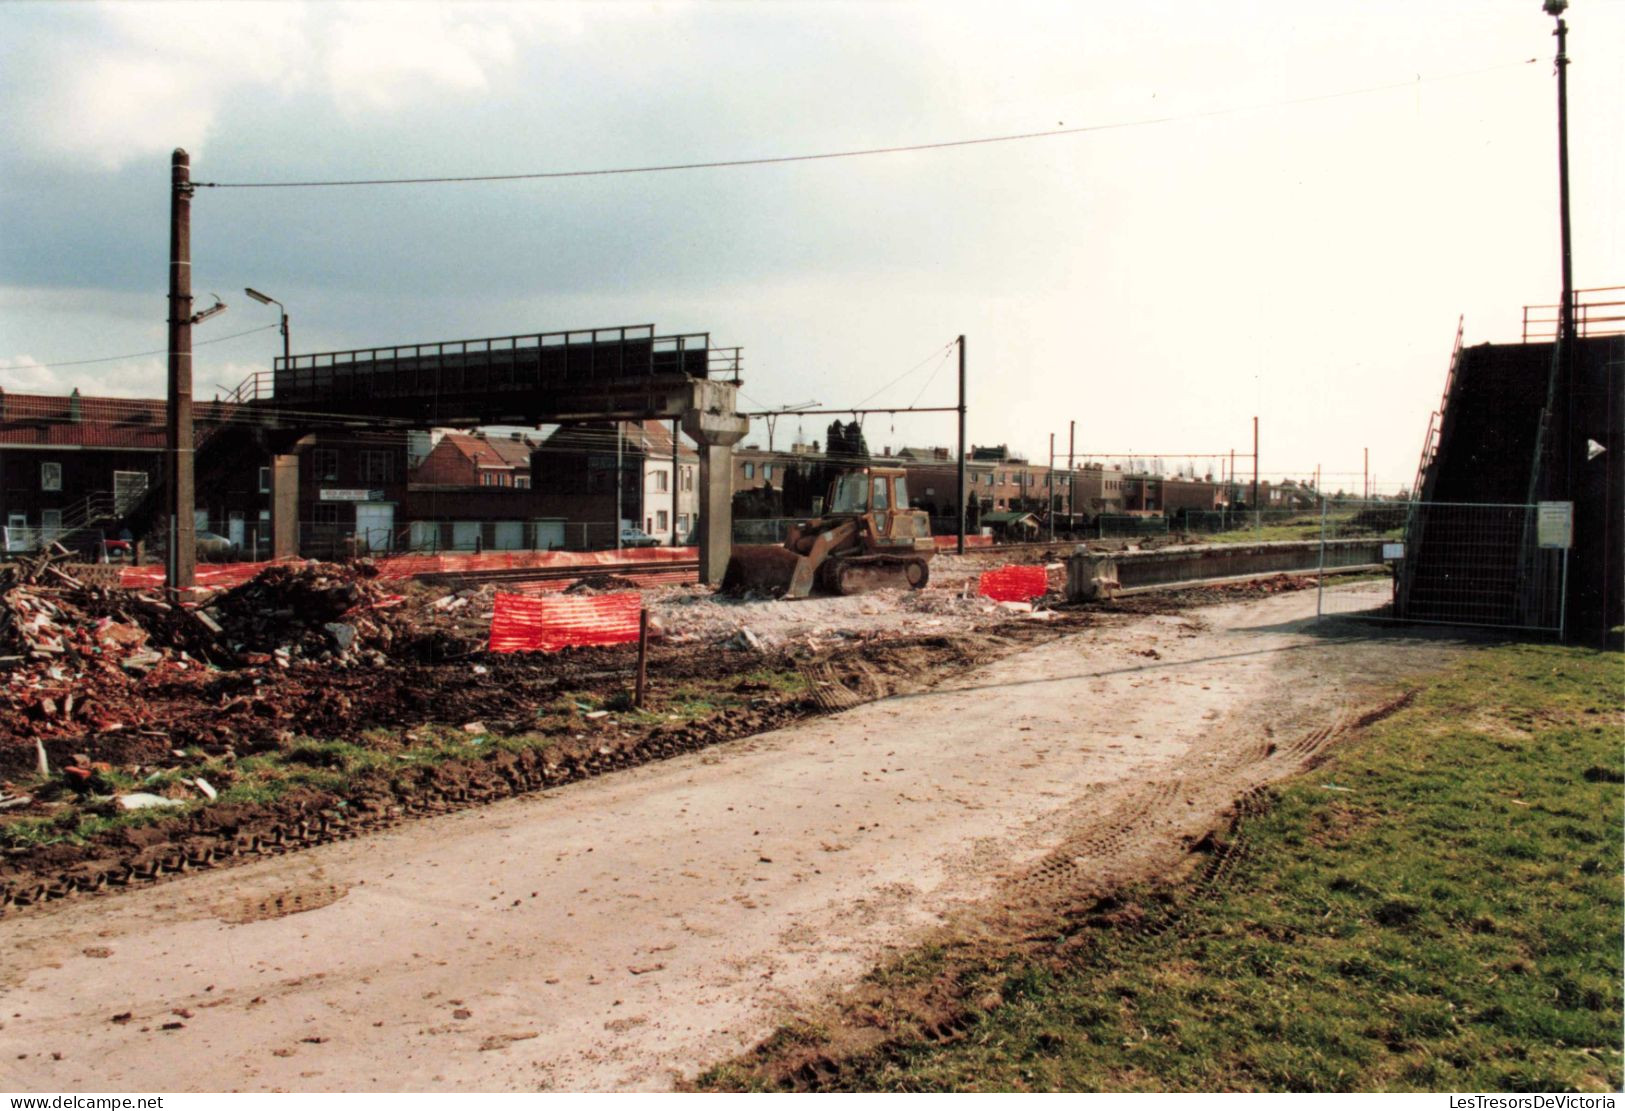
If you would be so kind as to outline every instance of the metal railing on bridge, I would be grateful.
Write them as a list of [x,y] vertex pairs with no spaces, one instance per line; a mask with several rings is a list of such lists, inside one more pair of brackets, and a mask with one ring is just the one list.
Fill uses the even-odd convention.
[[[545,388],[604,386],[644,378],[672,376],[707,378],[714,370],[737,377],[739,359],[737,348],[713,358],[708,333],[657,336],[652,324],[302,354],[276,359],[270,394],[279,404],[311,405],[404,398],[452,398],[459,394],[522,392]],[[238,388],[259,399],[267,396],[257,379]]]

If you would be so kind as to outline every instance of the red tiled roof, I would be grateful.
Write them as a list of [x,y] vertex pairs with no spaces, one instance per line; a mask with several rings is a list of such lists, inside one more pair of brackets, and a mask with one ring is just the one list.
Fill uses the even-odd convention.
[[487,438],[461,433],[449,432],[444,435],[441,442],[449,444],[479,466],[490,467],[511,467],[515,469],[529,470],[533,445],[525,441],[502,436]]
[[[163,450],[166,440],[166,403],[160,399],[136,399],[51,395],[40,395],[0,392],[0,445],[30,445],[97,448],[135,448]],[[197,419],[205,419],[207,405],[197,405]]]

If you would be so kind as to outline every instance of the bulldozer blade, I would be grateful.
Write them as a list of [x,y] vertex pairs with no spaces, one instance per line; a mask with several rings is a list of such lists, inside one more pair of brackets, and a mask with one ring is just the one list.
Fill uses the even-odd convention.
[[797,556],[793,574],[786,592],[786,597],[797,598],[807,598],[811,593],[817,569],[817,565],[813,559],[803,556]]
[[759,593],[777,596],[791,590],[793,581],[803,560],[785,547],[773,545],[745,545],[734,547],[719,589],[721,593],[737,596],[749,593]]

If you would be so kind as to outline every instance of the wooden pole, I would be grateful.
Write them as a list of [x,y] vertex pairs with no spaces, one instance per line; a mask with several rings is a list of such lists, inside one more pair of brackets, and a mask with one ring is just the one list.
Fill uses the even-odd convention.
[[634,700],[634,707],[641,710],[644,704],[646,689],[646,673],[648,638],[648,609],[640,609],[637,667]]

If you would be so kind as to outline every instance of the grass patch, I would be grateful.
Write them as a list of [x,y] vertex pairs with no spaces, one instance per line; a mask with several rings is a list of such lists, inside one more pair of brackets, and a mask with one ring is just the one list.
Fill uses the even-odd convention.
[[[911,1043],[844,1062],[837,1084],[859,1090],[991,1090],[1618,1091],[1621,1085],[1622,788],[1622,657],[1574,648],[1518,644],[1479,651],[1441,675],[1406,710],[1372,727],[1364,739],[1284,789],[1272,810],[1243,827],[1251,850],[1226,887],[1189,905],[1173,928],[1159,937],[1116,928],[1089,928],[1044,959],[1004,969],[1003,1003],[951,1044]],[[707,1084],[747,1087],[737,1066],[711,1074]],[[892,971],[902,992],[913,970],[906,960]],[[1515,717],[1523,726],[1515,734],[1492,724]],[[1126,895],[1151,906],[1154,892]]]
[[[210,759],[191,748],[182,764],[138,777],[118,768],[99,770],[84,794],[76,793],[59,777],[27,782],[23,788],[43,801],[68,804],[50,816],[11,816],[0,819],[0,850],[23,851],[60,843],[82,844],[109,830],[176,819],[207,802],[183,781],[202,777],[218,790],[218,804],[273,804],[295,790],[307,789],[344,798],[362,778],[388,778],[409,769],[455,762],[477,762],[495,753],[547,748],[564,739],[585,736],[594,726],[598,712],[611,712],[617,725],[639,731],[670,724],[690,724],[749,709],[757,703],[804,695],[809,684],[797,671],[762,667],[747,673],[653,692],[645,710],[632,709],[630,692],[566,691],[536,707],[523,732],[470,734],[459,725],[427,724],[408,729],[372,727],[350,742],[299,736],[273,750],[233,760]],[[127,812],[115,811],[111,796],[139,791],[175,798],[182,805]]]

